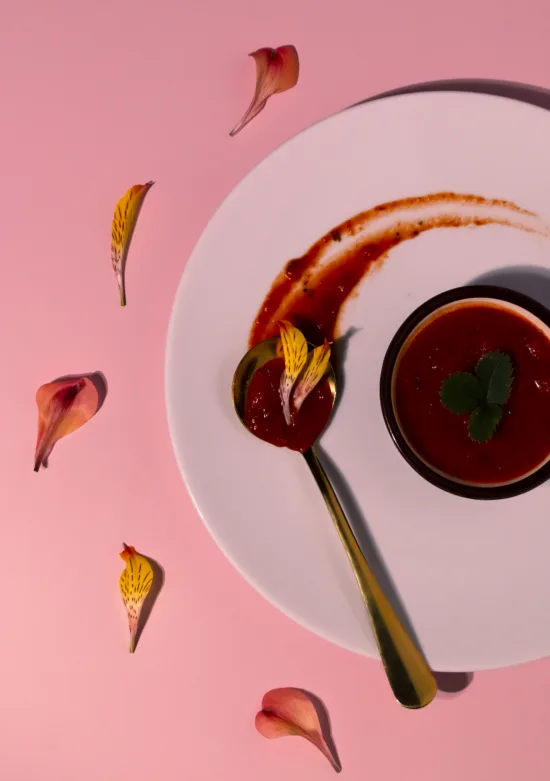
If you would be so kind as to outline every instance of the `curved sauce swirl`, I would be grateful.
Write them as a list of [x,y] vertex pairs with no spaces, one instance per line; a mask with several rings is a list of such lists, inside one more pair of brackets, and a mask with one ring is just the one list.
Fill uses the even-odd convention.
[[445,192],[408,198],[378,205],[351,218],[330,231],[316,242],[303,256],[289,261],[273,283],[258,312],[250,333],[249,347],[278,333],[277,322],[283,319],[289,320],[302,331],[311,343],[320,344],[325,338],[331,341],[336,337],[339,317],[346,303],[366,275],[381,264],[394,247],[435,228],[456,228],[470,226],[499,225],[548,236],[549,230],[534,213],[521,208],[512,202],[473,195]]

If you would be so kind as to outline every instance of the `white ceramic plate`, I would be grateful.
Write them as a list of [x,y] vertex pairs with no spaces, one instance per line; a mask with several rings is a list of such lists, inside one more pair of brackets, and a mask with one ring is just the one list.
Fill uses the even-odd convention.
[[[287,260],[303,254],[316,239],[347,218],[384,201],[445,191],[508,199],[550,221],[550,115],[541,109],[496,97],[463,93],[423,93],[387,98],[355,107],[317,124],[276,150],[237,186],[213,217],[188,262],[175,301],[167,343],[166,391],[169,426],[178,463],[199,512],[219,546],[250,583],[290,617],[337,644],[369,656],[378,655],[361,598],[325,506],[301,456],[257,441],[238,422],[231,404],[231,376],[246,347],[251,324],[270,285]],[[350,343],[345,366],[346,392],[322,444],[348,482],[351,493],[369,529],[432,667],[444,671],[470,671],[526,661],[550,654],[550,484],[522,496],[498,502],[471,501],[443,493],[416,474],[399,455],[384,426],[379,403],[379,371],[389,341],[405,317],[423,301],[441,291],[470,281],[505,282],[550,304],[550,240],[507,227],[487,226],[431,231],[394,249],[380,271],[366,277],[344,313],[340,329],[359,328]]]

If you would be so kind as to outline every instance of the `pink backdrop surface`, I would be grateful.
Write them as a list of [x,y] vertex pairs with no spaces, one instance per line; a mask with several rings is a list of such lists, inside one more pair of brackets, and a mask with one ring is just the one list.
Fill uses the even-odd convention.
[[[238,0],[99,0],[93,4],[69,0],[3,0],[0,31],[1,119],[0,257],[3,269],[0,312],[3,379],[0,389],[1,451],[0,778],[5,781],[114,781],[127,776],[136,781],[271,781],[333,778],[333,770],[314,748],[300,739],[267,741],[254,730],[254,716],[266,689],[292,685],[312,690],[328,705],[345,778],[420,781],[549,778],[550,660],[477,676],[459,695],[440,696],[425,712],[405,712],[393,701],[379,664],[334,647],[297,626],[258,596],[225,560],[204,529],[186,493],[171,450],[164,409],[163,368],[166,331],[175,290],[189,254],[215,208],[244,174],[280,143],[317,120],[373,94],[413,82],[462,77],[512,80],[548,86],[548,4],[543,0],[398,1]],[[110,389],[103,409],[86,428],[56,446],[49,470],[34,475],[32,464],[36,427],[35,392],[39,385],[65,373],[103,371]],[[128,655],[125,615],[117,588],[122,540],[161,562],[167,579],[135,656]],[[264,113],[233,140],[227,134],[248,104],[254,85],[254,65],[245,55],[260,46],[296,45],[302,64],[298,88],[272,99]],[[128,264],[128,308],[120,309],[109,254],[113,205],[131,184],[156,181],[143,208]]]

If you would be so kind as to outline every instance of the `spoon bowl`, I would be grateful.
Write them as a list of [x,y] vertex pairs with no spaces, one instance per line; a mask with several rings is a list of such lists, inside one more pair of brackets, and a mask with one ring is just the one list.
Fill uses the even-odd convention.
[[[270,361],[283,356],[279,337],[272,337],[257,344],[248,351],[241,360],[234,374],[232,386],[232,397],[236,413],[245,427],[249,430],[246,421],[246,400],[250,383],[256,371]],[[333,368],[330,363],[325,375],[332,397],[332,408],[335,404],[337,392],[337,382]]]

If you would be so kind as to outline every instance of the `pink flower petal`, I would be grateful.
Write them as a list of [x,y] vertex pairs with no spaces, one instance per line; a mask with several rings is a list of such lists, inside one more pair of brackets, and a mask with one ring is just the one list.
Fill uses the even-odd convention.
[[303,690],[296,688],[280,688],[269,691],[262,700],[262,710],[257,714],[255,725],[259,733],[269,739],[293,735],[302,736],[318,748],[328,760],[336,772],[340,772],[341,766],[335,753],[326,742],[319,717],[318,709],[322,707],[319,701],[315,704],[313,697]]
[[256,63],[256,87],[253,99],[245,114],[229,134],[234,136],[259,113],[263,110],[268,99],[271,95],[288,90],[295,86],[298,80],[299,72],[299,61],[297,51],[293,45],[285,45],[276,49],[265,47],[253,52],[248,56],[253,57]]
[[68,380],[60,380],[41,385],[36,394],[36,400],[39,414],[37,443],[35,452],[34,471],[38,472],[40,468],[47,460],[56,442],[81,427],[96,413],[99,403],[98,393],[92,381],[85,375]]

